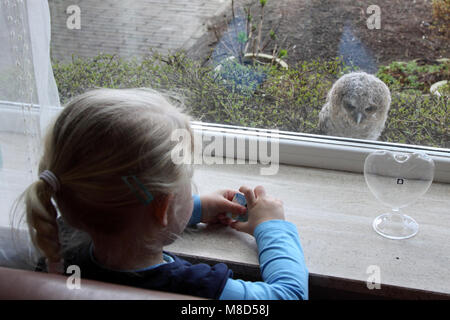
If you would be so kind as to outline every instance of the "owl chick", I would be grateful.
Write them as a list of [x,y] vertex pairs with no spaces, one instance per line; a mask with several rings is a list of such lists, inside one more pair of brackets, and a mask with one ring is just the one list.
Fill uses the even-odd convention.
[[362,72],[353,72],[343,76],[335,82],[328,94],[326,102],[319,114],[319,127],[322,133],[329,135],[372,140],[377,140],[381,134],[384,128],[391,102],[391,98],[389,88],[380,80],[375,76]]

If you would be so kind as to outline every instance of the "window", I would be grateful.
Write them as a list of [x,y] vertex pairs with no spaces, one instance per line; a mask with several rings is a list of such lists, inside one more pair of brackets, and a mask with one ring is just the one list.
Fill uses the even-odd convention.
[[[176,92],[181,95],[197,123],[193,126],[204,134],[250,135],[275,130],[280,139],[280,159],[282,163],[299,164],[361,172],[364,158],[370,150],[385,148],[393,150],[422,150],[433,156],[437,162],[436,175],[445,181],[449,175],[448,162],[450,143],[448,109],[445,87],[434,94],[429,92],[432,84],[449,78],[448,44],[448,23],[443,12],[450,10],[444,1],[409,3],[378,1],[376,5],[369,1],[337,1],[330,7],[327,1],[215,1],[174,1],[167,3],[156,1],[79,1],[49,1],[52,31],[51,54],[54,73],[62,103],[93,86],[120,87],[148,86]],[[367,87],[361,91],[350,87],[362,84],[355,80],[347,91],[335,87],[338,99],[328,102],[334,108],[320,121],[320,114],[327,101],[327,95],[335,82],[345,74],[362,71],[380,78],[377,83],[373,78],[362,79]],[[376,95],[370,94],[382,81],[389,89],[390,103],[387,111],[385,91],[379,89]],[[338,131],[328,128],[341,126]]]
[[[52,59],[62,102],[92,86],[129,87],[134,86],[148,86],[179,91],[186,99],[194,117],[202,122],[215,123],[362,139],[449,149],[448,96],[445,81],[449,76],[448,43],[448,22],[445,17],[449,5],[444,1],[423,2],[411,4],[386,1],[334,2],[330,8],[328,1],[231,1],[216,0],[212,1],[173,1],[168,4],[155,1],[111,2],[80,1],[77,5],[67,1],[50,1],[52,24]],[[379,78],[351,78],[336,84],[339,78],[353,71],[363,71]],[[444,85],[437,91],[430,93],[431,86],[438,82]],[[327,95],[331,89],[335,98],[327,102]]]
[[[101,0],[0,0],[0,148],[0,227],[9,224],[8,215],[13,202],[25,187],[36,180],[41,148],[41,137],[49,122],[71,98],[93,87],[127,88],[132,87],[151,87],[173,93],[173,99],[182,98],[194,119],[192,126],[204,152],[211,141],[226,140],[213,152],[216,157],[268,164],[268,173],[273,162],[362,173],[367,153],[380,149],[399,151],[424,151],[434,159],[436,166],[434,179],[438,182],[450,183],[449,62],[449,0],[417,1],[401,0],[339,1],[317,0]],[[350,78],[344,77],[359,70],[371,74]],[[349,82],[337,82],[344,78]]]
[[[448,1],[436,0],[431,2],[353,1],[309,1],[268,0],[154,1],[138,1],[48,0],[48,7],[39,8],[49,16],[27,15],[38,6],[29,2],[2,1],[2,34],[2,42],[7,43],[0,56],[0,87],[1,131],[28,134],[28,150],[33,149],[37,159],[36,140],[50,118],[72,97],[92,87],[151,87],[176,93],[183,98],[195,120],[193,127],[204,135],[226,135],[249,140],[251,136],[279,138],[280,163],[292,164],[361,172],[364,157],[369,151],[384,148],[395,150],[423,150],[436,160],[436,180],[449,182],[450,177],[450,149],[448,105],[449,52]],[[336,110],[321,113],[334,84],[347,73],[363,71],[376,77],[389,88],[390,104],[386,110],[386,92],[380,90],[374,97],[372,88],[377,85],[372,78],[364,78],[366,87],[358,92],[355,82],[349,82],[349,90],[335,87],[337,99],[329,102]],[[38,31],[51,37],[50,48],[51,65],[45,66],[47,37],[37,45]],[[57,96],[48,93],[57,88]]]

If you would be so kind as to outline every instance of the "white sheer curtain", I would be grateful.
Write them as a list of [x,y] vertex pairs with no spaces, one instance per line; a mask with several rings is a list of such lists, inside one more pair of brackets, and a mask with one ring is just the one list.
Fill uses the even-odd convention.
[[50,14],[47,0],[0,0],[0,204],[0,226],[9,226],[9,214],[14,201],[27,186],[38,178],[37,172],[39,159],[42,151],[41,140],[49,122],[55,117],[60,110],[59,96],[53,75],[50,57]]

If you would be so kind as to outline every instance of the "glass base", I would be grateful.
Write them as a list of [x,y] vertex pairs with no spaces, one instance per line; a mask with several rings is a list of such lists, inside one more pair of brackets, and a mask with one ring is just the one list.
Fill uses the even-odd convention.
[[379,234],[387,238],[392,239],[406,239],[412,237],[417,234],[419,227],[418,223],[412,218],[408,216],[403,214],[393,213],[385,213],[375,218],[373,225],[374,230]]

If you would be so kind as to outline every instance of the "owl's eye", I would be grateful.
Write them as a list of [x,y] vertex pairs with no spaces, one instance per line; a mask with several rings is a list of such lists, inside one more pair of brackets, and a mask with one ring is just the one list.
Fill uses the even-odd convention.
[[347,110],[352,111],[356,108],[351,104],[349,103],[345,103],[344,105]]
[[375,111],[376,111],[376,107],[375,106],[371,106],[367,108],[366,107],[365,111],[371,113]]

